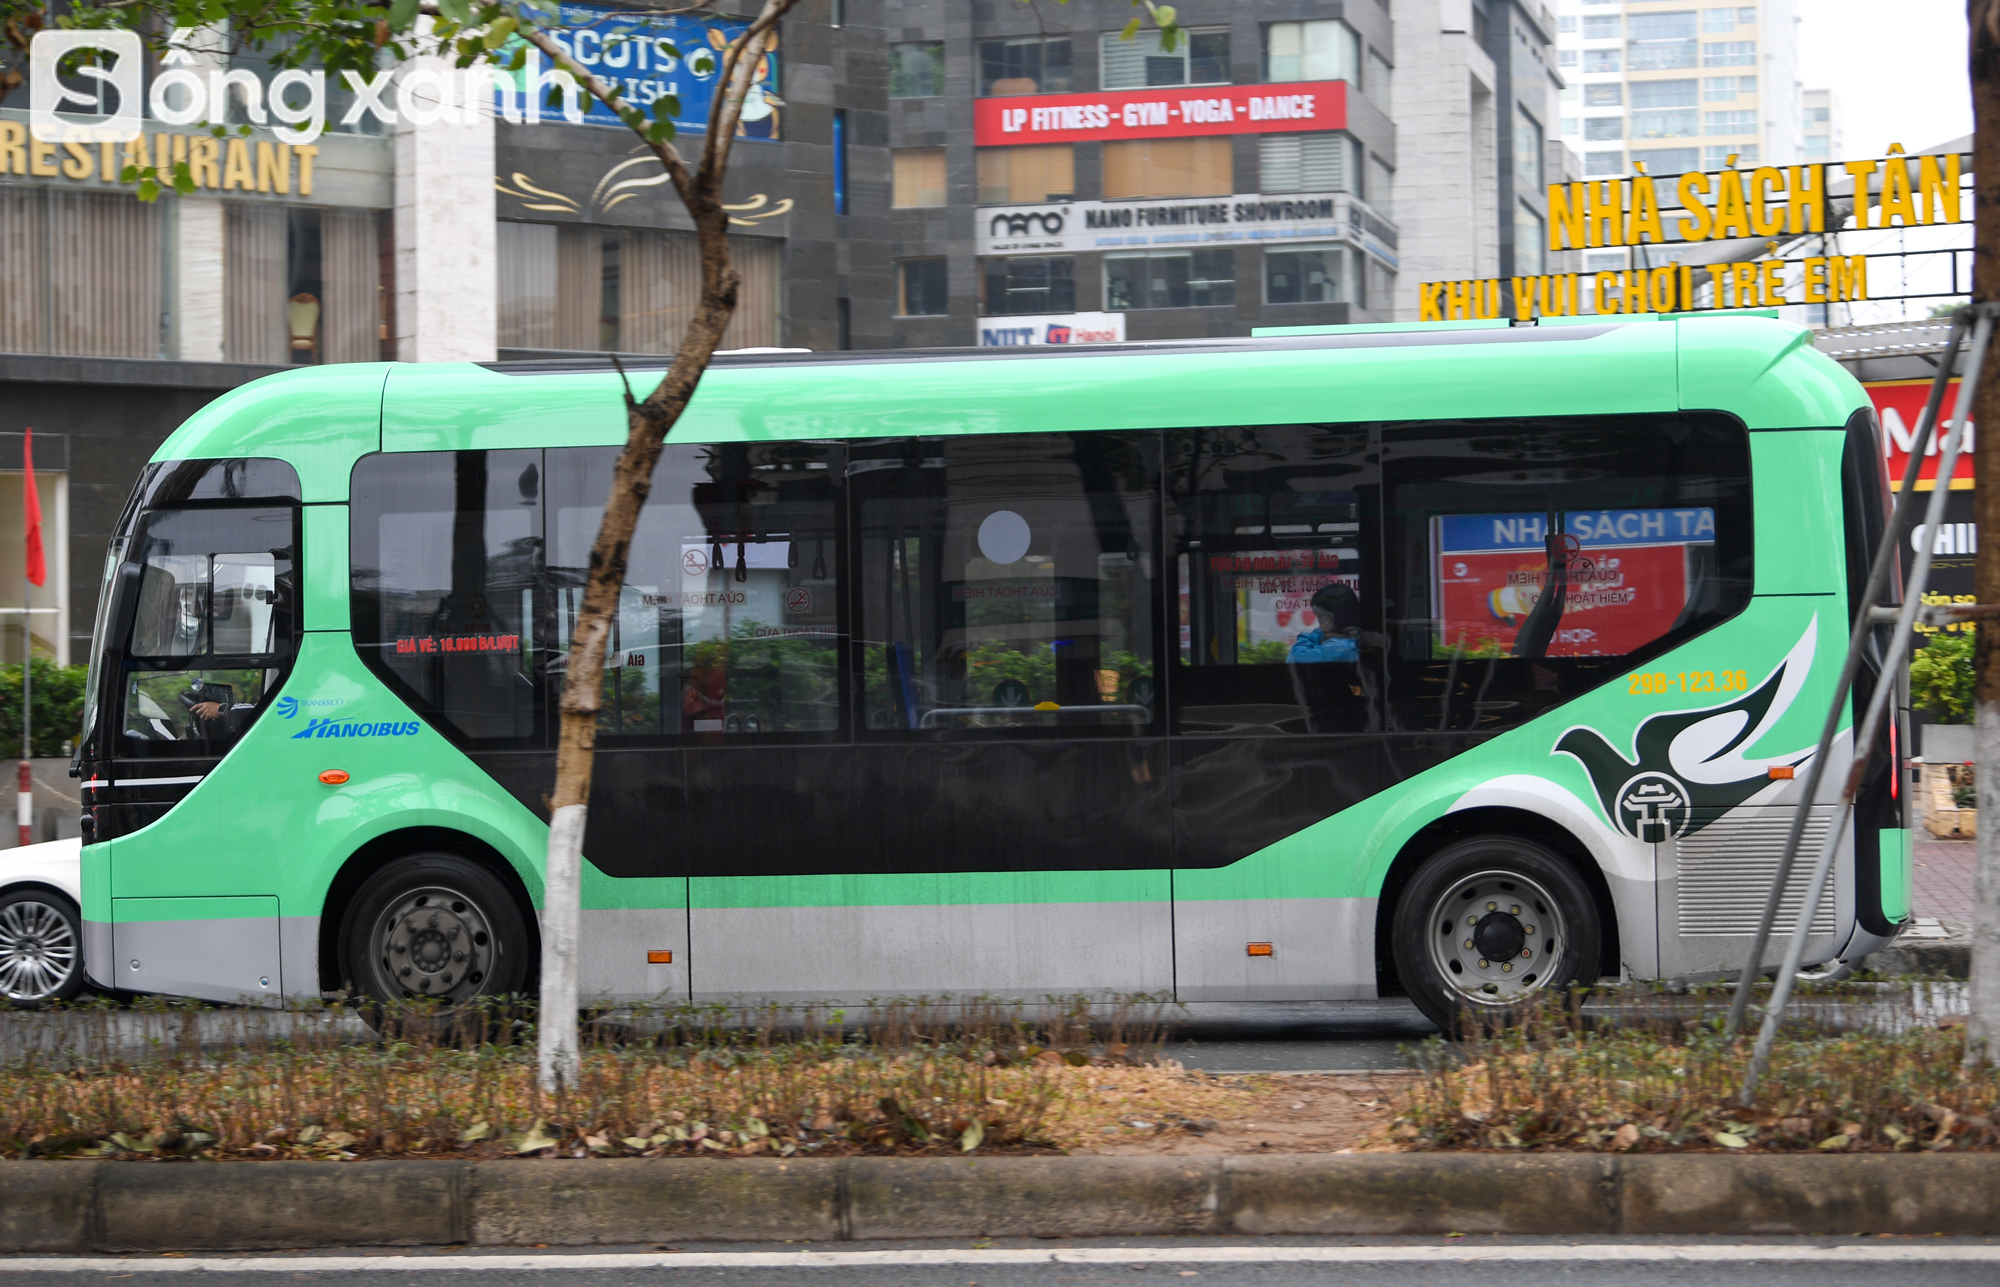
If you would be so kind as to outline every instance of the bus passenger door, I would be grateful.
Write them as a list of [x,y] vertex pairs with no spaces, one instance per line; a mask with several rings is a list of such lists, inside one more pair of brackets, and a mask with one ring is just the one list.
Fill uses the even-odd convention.
[[[682,565],[680,633],[688,730],[684,820],[663,842],[690,871],[690,981],[697,997],[843,999],[965,993],[1023,996],[1171,991],[1169,764],[1158,713],[1157,450],[1151,435],[1046,433],[852,443],[825,474],[825,510],[796,471],[762,469],[754,447],[737,473],[714,461],[714,485],[693,498],[699,524]],[[845,708],[814,707],[820,664],[842,658]],[[761,550],[744,533],[791,541],[801,557]],[[847,523],[836,532],[830,521],[844,499]]]

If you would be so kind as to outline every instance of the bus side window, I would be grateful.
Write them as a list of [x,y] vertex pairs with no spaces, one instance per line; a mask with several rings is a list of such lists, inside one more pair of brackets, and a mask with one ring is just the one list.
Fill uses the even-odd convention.
[[1748,438],[1739,423],[1715,414],[1390,424],[1381,430],[1393,720],[1407,731],[1494,730],[1514,726],[1628,668],[1632,658],[1656,652],[1741,610],[1751,590]]
[[1176,732],[1248,735],[1368,731],[1380,727],[1380,663],[1385,645],[1376,547],[1378,475],[1367,426],[1283,425],[1176,431],[1167,435],[1168,523],[1176,545],[1178,666],[1173,690]]
[[542,451],[532,450],[386,453],[365,458],[354,468],[351,521],[354,642],[363,659],[405,699],[463,740],[486,745],[530,746],[537,744],[542,670],[548,645],[538,622],[536,598],[542,571]]
[[1155,724],[1155,584],[1158,468],[1154,436],[1110,433],[1045,434],[857,441],[848,464],[860,537],[857,563],[862,725],[880,736],[952,739],[1073,737],[1080,728],[1102,737],[1146,732]]
[[[839,673],[839,549],[834,469],[837,451],[819,443],[667,445],[633,539],[603,680],[600,737],[688,737],[698,743],[754,735],[830,735],[842,728]],[[555,638],[571,638],[618,449],[573,448],[548,451],[550,551],[547,581]]]

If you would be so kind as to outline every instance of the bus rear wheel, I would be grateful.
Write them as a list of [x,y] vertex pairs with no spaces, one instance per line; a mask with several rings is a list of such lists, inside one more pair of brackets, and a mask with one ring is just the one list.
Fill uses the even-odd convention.
[[369,877],[348,906],[340,939],[342,977],[355,992],[393,1012],[397,1006],[428,999],[451,1011],[480,996],[497,996],[521,991],[527,977],[529,938],[519,905],[503,883],[482,866],[450,853],[426,852],[399,858]]
[[1518,837],[1495,835],[1470,838],[1445,848],[1422,864],[1403,892],[1393,920],[1392,950],[1399,977],[1417,1008],[1448,1032],[1458,1035],[1470,1022],[1505,1022],[1532,997],[1596,979],[1602,931],[1598,908],[1590,890],[1569,864],[1546,847]]

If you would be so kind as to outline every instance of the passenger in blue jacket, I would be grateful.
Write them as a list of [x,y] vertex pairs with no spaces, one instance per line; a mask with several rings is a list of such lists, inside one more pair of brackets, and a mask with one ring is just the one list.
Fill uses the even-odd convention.
[[1296,638],[1287,655],[1287,663],[1357,662],[1359,658],[1357,639],[1359,633],[1359,600],[1352,588],[1340,583],[1331,583],[1317,590],[1309,603],[1318,623],[1316,628],[1303,632]]

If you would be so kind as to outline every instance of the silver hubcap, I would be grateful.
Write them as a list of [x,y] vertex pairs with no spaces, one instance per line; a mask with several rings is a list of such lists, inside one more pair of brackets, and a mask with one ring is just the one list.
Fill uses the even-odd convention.
[[1567,928],[1556,901],[1541,885],[1514,872],[1486,871],[1461,878],[1434,902],[1430,919],[1430,948],[1432,959],[1446,983],[1468,1005],[1505,1006],[1547,986],[1549,972],[1555,968],[1567,946]]
[[44,1000],[54,995],[71,976],[78,962],[77,937],[67,917],[57,907],[39,901],[22,901],[0,908],[0,995],[17,1002]]
[[384,915],[377,929],[378,959],[384,982],[407,997],[433,997],[458,1001],[478,994],[496,959],[497,949],[486,914],[469,897],[446,887],[427,887],[405,893]]

